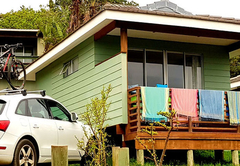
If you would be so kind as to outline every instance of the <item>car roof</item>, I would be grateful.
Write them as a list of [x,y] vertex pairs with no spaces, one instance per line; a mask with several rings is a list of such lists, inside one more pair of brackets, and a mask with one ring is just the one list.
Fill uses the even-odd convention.
[[9,94],[1,95],[0,94],[0,99],[7,101],[16,100],[20,101],[18,100],[20,100],[32,98],[37,98],[48,99],[55,100],[49,96],[45,95],[47,96],[43,96],[39,94],[28,94],[25,96],[21,95],[23,94],[19,94],[7,93]]

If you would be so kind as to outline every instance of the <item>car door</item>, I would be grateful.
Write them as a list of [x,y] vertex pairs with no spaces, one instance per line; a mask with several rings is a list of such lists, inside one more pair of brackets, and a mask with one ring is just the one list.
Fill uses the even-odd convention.
[[36,140],[38,144],[40,152],[41,157],[51,157],[51,145],[57,145],[57,127],[54,121],[50,118],[50,114],[47,108],[45,101],[42,99],[28,99],[27,102],[28,107],[30,114],[29,120],[30,126],[31,131],[33,136]]
[[55,101],[51,100],[47,100],[48,105],[50,109],[54,120],[57,126],[58,130],[58,145],[67,145],[68,147],[68,151],[69,159],[80,159],[79,151],[77,145],[78,142],[77,139],[82,140],[84,134],[81,126],[80,123],[76,122],[71,122],[71,117],[69,112],[59,103]]

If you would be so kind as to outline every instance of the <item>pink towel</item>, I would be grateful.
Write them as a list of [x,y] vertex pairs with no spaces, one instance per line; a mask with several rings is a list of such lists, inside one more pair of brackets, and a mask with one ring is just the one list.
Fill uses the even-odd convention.
[[176,110],[178,115],[180,115],[196,117],[198,116],[197,109],[197,93],[198,91],[194,89],[179,89],[171,88],[172,92],[171,97],[172,95],[172,109]]

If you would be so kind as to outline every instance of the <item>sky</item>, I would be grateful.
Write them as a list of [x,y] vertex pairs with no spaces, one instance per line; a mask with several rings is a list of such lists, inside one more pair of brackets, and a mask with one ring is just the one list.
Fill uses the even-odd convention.
[[[185,10],[190,12],[194,14],[206,14],[214,16],[219,16],[240,19],[240,10],[239,12],[240,4],[240,0],[189,0],[169,0],[172,2],[185,9]],[[49,0],[0,0],[0,2],[2,2],[0,6],[0,13],[4,13],[9,12],[13,9],[15,11],[19,10],[20,6],[24,5],[26,7],[31,7],[36,10],[39,9],[39,4],[44,5],[48,4]],[[161,0],[133,0],[136,2],[141,6],[155,2]]]

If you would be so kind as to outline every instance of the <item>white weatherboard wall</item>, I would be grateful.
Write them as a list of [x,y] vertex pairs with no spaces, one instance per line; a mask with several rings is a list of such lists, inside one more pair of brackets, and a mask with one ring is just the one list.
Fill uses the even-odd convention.
[[[71,112],[75,112],[79,114],[79,115],[86,111],[86,104],[90,103],[92,98],[99,96],[103,86],[107,87],[110,83],[113,88],[110,94],[109,102],[111,102],[110,108],[107,115],[109,119],[106,123],[111,126],[118,124],[127,124],[127,55],[122,53],[96,66],[95,65],[95,55],[94,42],[93,37],[91,37],[73,49],[61,58],[57,60],[46,68],[37,73],[37,81],[39,89],[49,89],[50,94],[46,93],[51,96],[65,105]],[[65,78],[61,75],[59,75],[64,63],[77,56],[79,57],[79,70]]]

